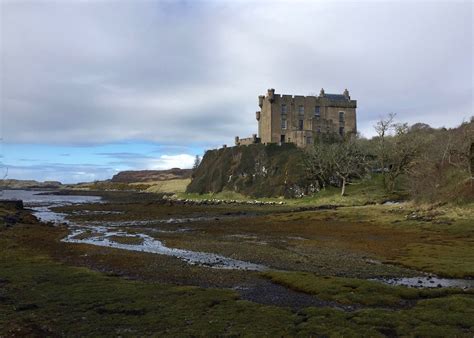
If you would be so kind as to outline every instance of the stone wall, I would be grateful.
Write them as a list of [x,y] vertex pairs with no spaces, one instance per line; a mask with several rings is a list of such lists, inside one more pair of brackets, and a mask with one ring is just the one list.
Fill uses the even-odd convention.
[[[257,112],[258,122],[259,137],[262,143],[266,144],[273,143],[280,143],[284,136],[284,143],[294,143],[303,148],[308,143],[319,137],[319,134],[338,134],[342,126],[344,135],[353,134],[357,133],[356,114],[357,101],[350,99],[349,93],[346,91],[341,95],[325,94],[323,90],[319,96],[280,95],[275,93],[274,89],[268,89],[266,96],[259,96],[259,104],[261,111]],[[342,111],[344,117],[343,123],[339,121],[339,115]],[[286,129],[282,129],[282,120],[286,118]],[[286,108],[286,114],[282,112],[283,104]],[[316,107],[319,107],[319,116],[316,115]],[[300,120],[304,122],[301,131],[300,124]]]

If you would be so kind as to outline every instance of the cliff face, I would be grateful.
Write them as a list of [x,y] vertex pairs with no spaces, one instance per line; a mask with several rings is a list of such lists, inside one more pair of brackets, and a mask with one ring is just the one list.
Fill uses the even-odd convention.
[[126,171],[120,172],[112,177],[111,181],[115,183],[128,183],[141,182],[158,181],[162,181],[176,179],[181,179],[190,178],[192,173],[191,169],[172,168],[168,170],[150,170],[130,171]]
[[247,146],[233,147],[207,151],[199,167],[193,175],[192,182],[188,185],[187,192],[198,193],[220,192],[224,190],[239,192],[245,195],[256,197],[271,197],[282,196],[293,197],[298,196],[305,192],[307,184],[305,177],[303,165],[303,152],[291,144],[277,145],[268,145],[257,144]]

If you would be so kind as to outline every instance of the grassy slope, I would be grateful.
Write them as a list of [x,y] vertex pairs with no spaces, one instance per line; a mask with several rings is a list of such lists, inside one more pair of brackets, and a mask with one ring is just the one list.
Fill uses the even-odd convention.
[[[144,191],[154,193],[181,193],[185,191],[187,186],[191,181],[191,179],[174,179],[170,180],[146,182],[145,183],[150,186]],[[131,186],[140,185],[144,183],[133,183],[132,182]]]
[[[336,187],[329,187],[311,196],[307,196],[302,198],[283,199],[283,197],[277,198],[258,198],[259,201],[284,201],[286,205],[309,206],[329,205],[348,206],[355,206],[383,202],[389,200],[399,200],[402,196],[399,194],[388,194],[382,188],[382,178],[378,174],[368,179],[356,180],[347,186],[345,196],[340,196],[340,189]],[[231,199],[243,201],[255,200],[256,198],[232,191],[226,190],[216,193],[199,194],[195,193],[181,193],[176,195],[181,198],[186,198],[198,200],[203,199],[218,199],[229,200]]]

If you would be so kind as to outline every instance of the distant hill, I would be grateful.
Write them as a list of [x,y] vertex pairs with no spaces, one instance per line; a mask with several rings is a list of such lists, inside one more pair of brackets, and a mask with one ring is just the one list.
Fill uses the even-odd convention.
[[57,181],[49,181],[41,182],[33,180],[28,180],[6,179],[2,179],[0,182],[0,188],[3,189],[56,189],[62,187],[62,183]]
[[126,171],[120,172],[112,177],[111,182],[116,183],[128,183],[143,182],[160,181],[164,181],[176,179],[187,179],[191,177],[192,173],[192,169],[187,169],[174,168],[167,170],[150,170],[130,171]]

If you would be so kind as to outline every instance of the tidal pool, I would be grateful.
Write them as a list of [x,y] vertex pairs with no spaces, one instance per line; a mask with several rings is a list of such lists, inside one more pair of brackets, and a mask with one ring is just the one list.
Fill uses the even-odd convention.
[[474,280],[466,279],[454,279],[442,278],[434,276],[424,276],[420,277],[410,277],[379,279],[373,279],[389,285],[400,286],[412,287],[419,288],[449,288],[447,287],[469,289],[474,288]]

